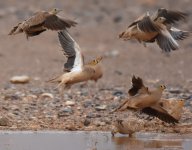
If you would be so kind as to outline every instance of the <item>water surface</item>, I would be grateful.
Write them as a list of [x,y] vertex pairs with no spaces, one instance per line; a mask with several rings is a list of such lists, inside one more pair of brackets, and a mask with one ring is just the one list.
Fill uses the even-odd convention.
[[30,132],[26,131],[0,131],[0,150],[192,150],[192,135],[167,134],[147,133],[138,133],[133,137],[130,138],[126,136],[118,135],[113,138],[109,132],[71,132],[49,131],[39,131],[35,132],[31,131]]

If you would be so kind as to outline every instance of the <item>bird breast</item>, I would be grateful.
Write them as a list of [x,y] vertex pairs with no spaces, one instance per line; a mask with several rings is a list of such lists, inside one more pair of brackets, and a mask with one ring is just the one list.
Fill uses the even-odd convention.
[[79,71],[70,72],[65,74],[65,79],[64,83],[67,84],[72,84],[84,81],[90,80],[91,78],[94,74],[94,70],[90,68],[84,68],[83,70]]

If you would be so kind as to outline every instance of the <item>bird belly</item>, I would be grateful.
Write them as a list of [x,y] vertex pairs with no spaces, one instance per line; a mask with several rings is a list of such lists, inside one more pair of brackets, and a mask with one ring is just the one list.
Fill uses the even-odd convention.
[[68,82],[67,80],[66,84],[72,84],[81,82],[89,80],[91,77],[91,75],[85,72],[77,72],[76,74],[76,72],[72,74],[69,76]]
[[134,37],[137,39],[137,40],[146,42],[151,40],[156,36],[157,36],[158,33],[156,32],[149,33],[143,32],[137,32]]
[[133,99],[131,102],[133,103],[131,105],[139,109],[142,109],[143,108],[152,106],[157,103],[157,100],[155,98],[148,96],[143,98],[137,99]]

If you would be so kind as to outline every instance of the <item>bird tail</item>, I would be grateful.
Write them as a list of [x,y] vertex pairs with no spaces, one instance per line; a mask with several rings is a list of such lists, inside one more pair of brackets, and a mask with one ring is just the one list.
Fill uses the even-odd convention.
[[77,22],[69,19],[64,19],[64,21],[66,25],[67,28],[69,28],[73,26],[74,28],[78,23]]
[[53,78],[45,82],[56,83],[63,81],[62,80],[62,75],[60,75],[58,76]]
[[17,26],[13,27],[13,28],[9,33],[8,35],[13,35],[23,32],[23,31],[19,26],[18,24]]

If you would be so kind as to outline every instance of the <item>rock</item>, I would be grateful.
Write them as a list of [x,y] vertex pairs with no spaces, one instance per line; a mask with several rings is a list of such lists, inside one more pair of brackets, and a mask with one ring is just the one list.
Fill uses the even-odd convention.
[[67,101],[66,100],[65,105],[70,106],[74,106],[75,104],[75,102],[73,101]]
[[113,95],[116,96],[122,96],[123,94],[123,92],[121,91],[117,91],[113,92]]
[[86,115],[86,118],[98,118],[102,116],[99,114],[94,113],[90,112]]
[[31,88],[30,91],[32,94],[37,95],[44,93],[44,90],[40,88]]
[[1,118],[0,119],[0,126],[8,126],[9,124],[9,120],[7,118],[3,117]]
[[53,94],[49,93],[44,93],[40,95],[40,98],[49,98],[53,99],[54,98]]
[[10,79],[10,82],[14,84],[24,84],[29,82],[30,78],[28,76],[24,75],[20,76],[15,76]]
[[169,92],[174,94],[178,94],[182,92],[181,88],[174,87],[176,88],[169,88],[168,90]]
[[99,105],[101,106],[97,106],[94,108],[98,111],[106,110],[107,109],[107,105]]
[[20,98],[21,97],[15,94],[12,95],[6,95],[4,96],[4,100],[19,100]]
[[84,121],[84,126],[89,126],[91,122],[90,119],[86,118]]
[[68,106],[62,109],[58,112],[57,116],[60,117],[68,116],[73,113],[73,112],[70,106]]
[[88,100],[84,102],[83,105],[85,108],[90,107],[94,104],[93,103],[91,100]]

